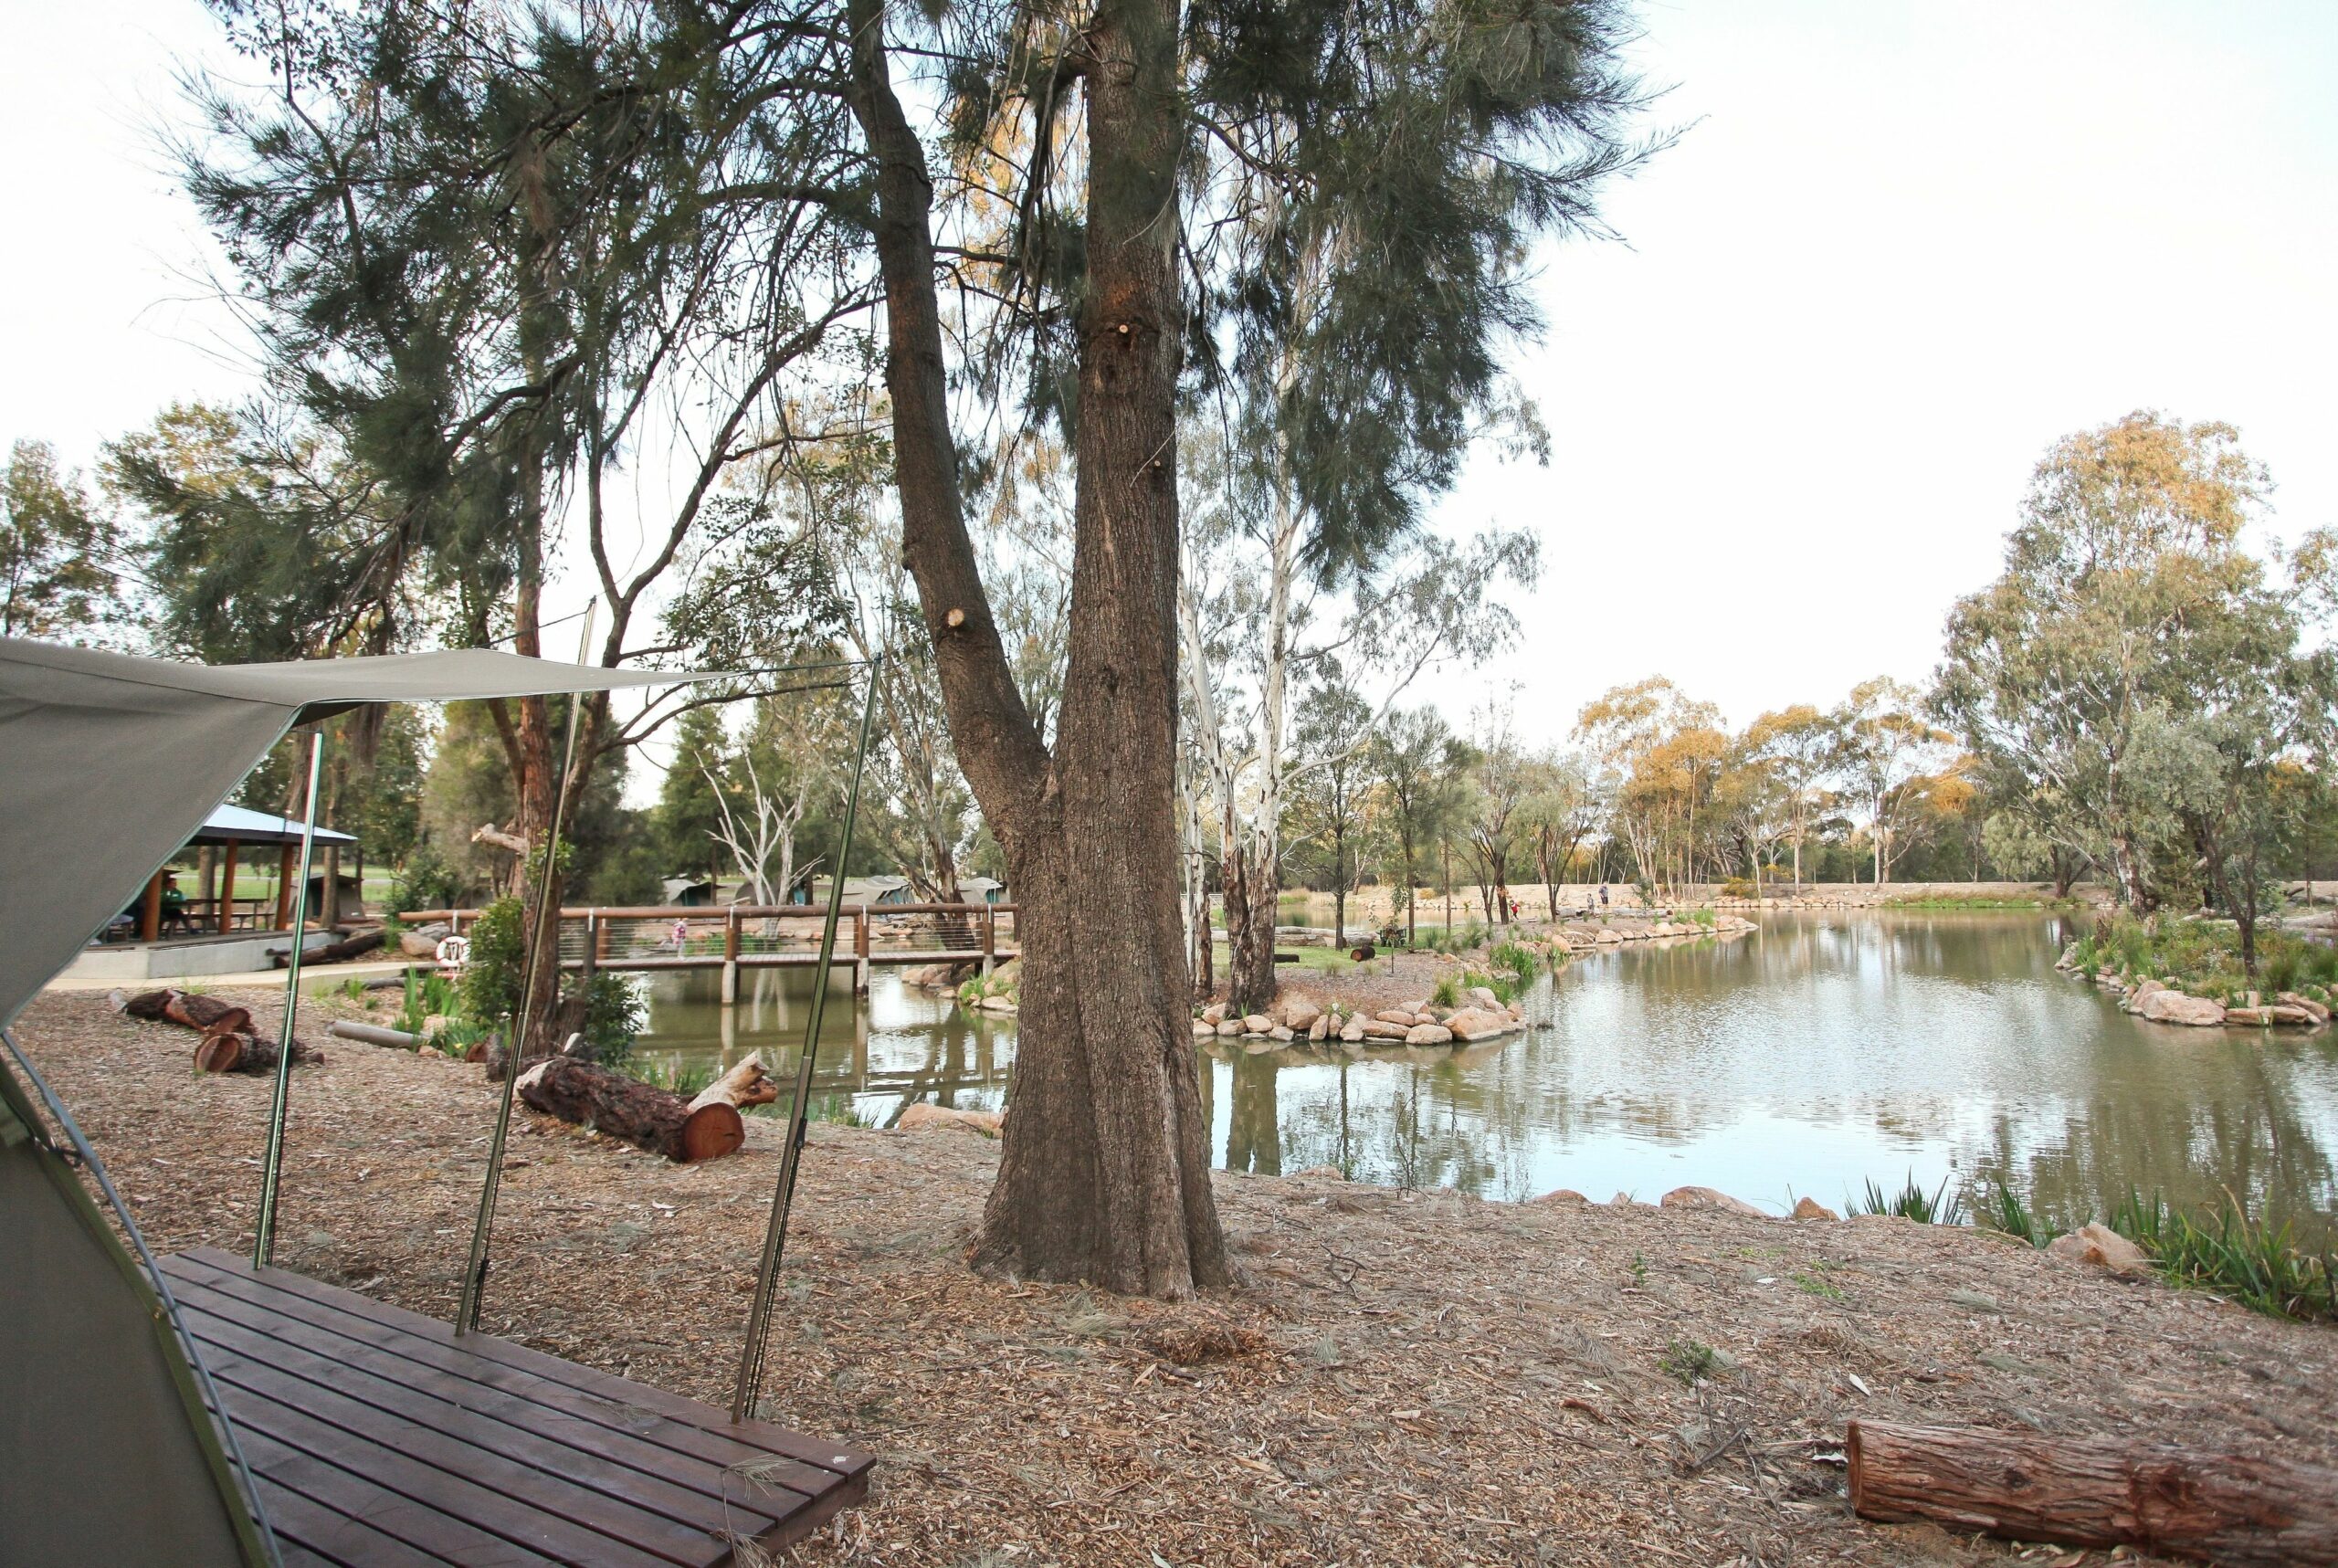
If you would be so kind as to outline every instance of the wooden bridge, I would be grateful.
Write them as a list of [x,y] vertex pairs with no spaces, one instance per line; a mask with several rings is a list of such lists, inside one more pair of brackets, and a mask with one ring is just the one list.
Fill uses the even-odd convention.
[[[736,1003],[742,969],[816,966],[825,911],[816,906],[781,905],[566,907],[560,911],[558,948],[562,967],[585,972],[714,969],[722,972],[721,1002]],[[851,971],[855,993],[866,993],[871,970],[877,965],[978,964],[983,973],[1021,954],[1016,904],[944,903],[863,904],[849,905],[841,911],[836,964]],[[407,910],[397,917],[407,925],[444,921],[462,935],[478,921],[479,910]]]

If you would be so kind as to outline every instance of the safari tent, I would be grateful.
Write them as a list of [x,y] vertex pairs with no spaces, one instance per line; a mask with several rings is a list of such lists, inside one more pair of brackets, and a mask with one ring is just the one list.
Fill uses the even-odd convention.
[[[0,637],[0,1026],[8,1026],[0,1069],[0,1556],[10,1562],[224,1564],[421,1562],[729,1563],[735,1539],[787,1540],[861,1493],[869,1460],[781,1430],[423,1318],[254,1262],[205,1250],[156,1259],[72,1117],[18,1047],[12,1026],[24,1006],[195,831],[254,764],[292,727],[366,703],[437,701],[673,684],[698,677],[577,667],[481,649],[210,668]],[[201,1302],[232,1300],[257,1329],[233,1352],[204,1322]],[[732,1456],[760,1455],[774,1481],[732,1503]],[[444,1458],[458,1450],[496,1484],[485,1487]],[[353,1415],[311,1419],[327,1397],[341,1397]],[[48,852],[68,839],[84,847],[72,858]],[[703,1529],[698,1515],[741,1523]]]

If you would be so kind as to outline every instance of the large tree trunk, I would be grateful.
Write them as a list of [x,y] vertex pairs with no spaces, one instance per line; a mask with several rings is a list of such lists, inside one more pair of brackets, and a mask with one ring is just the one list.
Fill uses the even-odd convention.
[[1172,248],[1178,231],[1174,178],[1185,125],[1176,79],[1177,11],[1173,0],[1108,0],[1090,22],[1088,275],[1080,318],[1074,564],[1069,626],[1071,656],[1052,759],[1011,678],[964,519],[949,414],[922,148],[890,87],[880,0],[849,0],[854,107],[876,158],[874,236],[886,287],[888,363],[904,552],[916,582],[963,769],[1006,855],[1024,940],[1016,1079],[976,1266],[1174,1299],[1227,1280],[1186,1013],[1174,824],[1176,500],[1174,391],[1181,322]]
[[1852,1422],[1846,1445],[1851,1504],[1859,1516],[1883,1522],[1937,1520],[1957,1532],[1978,1531],[2011,1539],[2091,1547],[2128,1546],[2240,1567],[2338,1563],[2338,1474],[2282,1461],[2133,1443],[2055,1439],[1996,1431]]
[[1232,827],[1229,812],[1229,836],[1235,842],[1222,859],[1225,919],[1228,948],[1229,1004],[1243,1014],[1262,1013],[1271,1005],[1277,990],[1275,973],[1275,930],[1279,891],[1271,858],[1262,861],[1240,845],[1241,835]]

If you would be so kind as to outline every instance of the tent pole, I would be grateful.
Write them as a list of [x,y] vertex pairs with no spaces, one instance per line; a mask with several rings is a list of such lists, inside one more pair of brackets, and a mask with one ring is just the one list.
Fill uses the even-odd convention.
[[290,903],[290,937],[285,1005],[263,1166],[263,1184],[256,1227],[255,1267],[268,1267],[272,1261],[275,1213],[279,1187],[280,1167],[289,1103],[289,1092],[307,910],[307,883],[312,859],[324,733],[321,723],[312,732],[304,819],[299,856],[299,880]]
[[734,1424],[749,1417],[762,1384],[773,1301],[806,1131],[808,1104],[837,938],[848,860],[884,654],[880,652],[868,666],[864,710],[859,725],[854,767],[831,881],[815,978],[774,1195],[761,1259],[731,1413]]
[[[527,1043],[523,1035],[532,1013],[547,946],[553,948],[553,984],[558,984],[558,911],[556,901],[542,896],[558,859],[565,806],[574,773],[584,693],[573,690],[563,764],[556,778],[552,816],[538,880],[539,904],[534,940],[526,946],[520,1005],[511,1025],[504,1073],[484,1180],[453,1329],[458,1337],[477,1329],[488,1263],[489,1246],[515,1093]],[[589,652],[598,598],[594,598],[584,612],[577,663],[583,665]]]

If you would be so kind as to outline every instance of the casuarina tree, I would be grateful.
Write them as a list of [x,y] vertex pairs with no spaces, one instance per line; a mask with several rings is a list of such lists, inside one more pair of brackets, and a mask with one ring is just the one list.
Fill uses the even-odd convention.
[[[1326,580],[1367,581],[1455,469],[1494,395],[1504,350],[1539,322],[1526,264],[1539,236],[1594,225],[1596,187],[1647,149],[1627,134],[1641,94],[1617,61],[1626,20],[1619,0],[1109,0],[1078,10],[1016,0],[890,6],[882,0],[616,4],[577,12],[420,0],[396,13],[423,43],[464,40],[466,75],[452,100],[477,132],[437,143],[499,174],[466,185],[510,232],[476,287],[503,300],[504,388],[546,422],[511,429],[507,471],[528,469],[532,453],[595,452],[602,410],[634,408],[648,386],[679,421],[704,418],[715,472],[757,440],[817,439],[787,417],[821,390],[882,367],[901,546],[959,766],[1004,854],[1024,930],[1017,1078],[977,1265],[1174,1298],[1227,1279],[1189,1032],[1175,834],[1179,412],[1184,401],[1271,360],[1280,332],[1304,340],[1273,422],[1307,531],[1303,557]],[[1026,700],[970,517],[989,458],[1024,434],[1060,441],[1074,473],[1064,674],[1052,722]],[[740,365],[736,343],[795,345],[812,341],[693,401],[693,376]],[[738,393],[763,398],[753,420],[732,420]],[[802,321],[792,338],[728,326]]]

